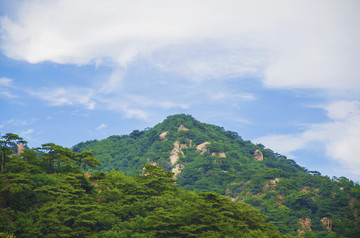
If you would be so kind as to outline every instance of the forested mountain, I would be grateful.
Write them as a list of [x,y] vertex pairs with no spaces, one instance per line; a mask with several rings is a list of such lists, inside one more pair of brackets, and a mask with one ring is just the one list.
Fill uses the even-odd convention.
[[51,143],[45,144],[40,148],[28,149],[17,149],[17,142],[26,143],[18,136],[10,132],[0,138],[0,149],[2,160],[2,167],[0,175],[0,237],[12,238],[19,237],[138,237],[146,238],[154,237],[243,237],[247,238],[256,237],[266,237],[271,238],[292,237],[288,235],[282,235],[274,225],[264,221],[264,216],[257,210],[245,203],[235,203],[228,198],[213,192],[189,192],[179,188],[174,179],[172,172],[167,172],[159,166],[148,164],[142,168],[142,173],[132,177],[125,176],[122,172],[115,171],[105,172],[83,173],[88,167],[94,168],[101,163],[89,152],[74,153],[69,149]]
[[91,151],[102,164],[97,170],[109,171],[113,170],[120,171],[129,176],[141,174],[144,164],[155,164],[175,173],[178,186],[188,191],[203,192],[213,192],[224,195],[237,202],[244,202],[257,208],[267,216],[266,221],[275,224],[282,233],[289,233],[309,237],[360,237],[360,185],[344,177],[334,178],[323,176],[318,171],[309,171],[282,155],[276,153],[260,144],[256,145],[247,140],[243,140],[237,133],[225,130],[221,127],[199,122],[189,115],[171,115],[164,121],[153,128],[148,128],[142,131],[134,130],[130,135],[114,136],[99,141],[95,140],[79,143],[72,148],[74,152]]

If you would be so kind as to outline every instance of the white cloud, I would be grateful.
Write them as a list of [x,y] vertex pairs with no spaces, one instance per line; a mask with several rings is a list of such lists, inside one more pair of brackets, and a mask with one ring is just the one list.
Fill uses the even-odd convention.
[[26,129],[28,130],[24,130],[19,133],[19,136],[23,137],[24,139],[28,141],[32,141],[34,140],[31,135],[36,131],[33,129]]
[[291,152],[292,152],[305,147],[307,145],[308,141],[303,138],[302,135],[292,135],[276,134],[272,134],[274,135],[270,135],[258,138],[254,140],[256,143],[260,143],[273,150],[278,153],[284,154],[290,158],[294,158],[294,154],[293,156]]
[[123,107],[122,108],[123,112],[124,111],[126,118],[132,118],[147,119],[148,117],[148,115],[144,110],[138,109],[129,108],[125,106]]
[[312,143],[317,142],[323,144],[326,150],[326,155],[341,164],[342,168],[341,169],[357,176],[360,176],[360,150],[359,144],[360,142],[360,101],[336,101],[323,107],[327,112],[329,117],[333,121],[326,123],[309,125],[306,130],[301,133],[291,135],[287,134],[283,135],[271,135],[258,138],[254,141],[261,143],[277,152],[287,155],[292,156],[291,152],[304,148]]
[[34,129],[27,129],[29,130],[21,131],[19,134],[23,137],[27,137],[35,131]]
[[237,93],[235,94],[227,92],[216,92],[214,93],[210,93],[210,98],[217,101],[233,99],[234,100],[251,101],[256,99],[255,96],[249,93]]
[[176,103],[172,101],[164,100],[159,99],[157,100],[143,96],[137,95],[130,95],[126,97],[128,102],[129,100],[139,106],[146,107],[153,107],[165,109],[179,108],[184,109],[188,109],[189,107],[189,105],[188,104],[180,103]]
[[13,80],[9,78],[3,77],[1,78],[0,79],[0,87],[13,87],[12,82]]
[[82,88],[79,87],[75,88],[40,88],[35,90],[31,89],[24,90],[29,94],[46,102],[52,106],[64,106],[68,105],[73,106],[82,106],[90,110],[97,108],[120,112],[124,114],[126,118],[131,118],[148,119],[148,114],[145,110],[151,108],[164,109],[174,109],[172,108],[188,109],[190,105],[183,103],[178,103],[168,100],[153,99],[148,97],[132,94],[115,94],[107,95],[111,92],[103,92],[101,88],[99,91],[88,88]]
[[117,98],[105,99],[100,99],[101,106],[102,104],[104,108],[108,110],[120,112],[124,114],[126,118],[131,118],[146,119],[148,118],[148,114],[145,110],[139,109],[139,105],[129,105],[129,102],[123,98]]
[[1,78],[0,79],[0,96],[3,96],[9,98],[17,98],[18,96],[13,93],[10,89],[14,89],[15,88],[13,84],[13,79],[8,78],[4,77],[3,77]]
[[118,67],[118,68],[115,69],[110,76],[107,82],[103,84],[99,91],[99,92],[107,94],[113,92],[122,87],[122,83],[124,79],[126,73],[125,70]]
[[145,59],[161,70],[179,73],[192,80],[199,82],[209,79],[218,79],[234,77],[264,77],[264,82],[268,87],[338,89],[360,93],[360,69],[357,65],[360,55],[360,14],[360,4],[357,0],[339,1],[334,0],[264,1],[259,0],[249,1],[226,0],[212,1],[171,0],[137,1],[87,1],[83,0],[73,1],[64,0],[48,1],[25,1],[23,7],[18,7],[16,17],[2,17],[1,24],[3,35],[2,51],[9,57],[34,63],[46,61],[75,64],[113,64],[115,71],[102,91],[109,92],[112,85],[118,86],[121,80],[116,69],[125,68],[140,59]]
[[95,101],[93,100],[94,92],[92,89],[80,88],[57,88],[53,89],[45,88],[41,88],[36,90],[28,90],[28,93],[31,95],[46,101],[52,106],[75,105],[82,105],[91,110],[95,108]]
[[107,125],[103,123],[97,127],[96,130],[101,130],[107,128]]
[[17,95],[14,94],[9,91],[0,89],[0,96],[3,96],[7,98],[17,98]]
[[340,101],[336,101],[331,104],[324,106],[326,110],[329,117],[330,118],[337,120],[342,120],[347,118],[357,116],[355,115],[359,114],[360,102],[355,100],[349,101],[342,100]]
[[11,119],[5,122],[4,124],[10,125],[13,126],[27,126],[32,124],[36,122],[37,121],[39,120],[35,118],[31,118],[33,119]]

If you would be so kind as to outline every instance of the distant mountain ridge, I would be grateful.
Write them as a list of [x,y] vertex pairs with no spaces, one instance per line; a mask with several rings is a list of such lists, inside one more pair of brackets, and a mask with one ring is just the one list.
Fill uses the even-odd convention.
[[203,192],[211,191],[231,197],[233,201],[243,201],[257,208],[268,217],[267,221],[273,222],[281,232],[305,236],[315,235],[319,237],[360,237],[360,186],[344,177],[330,179],[316,171],[309,171],[282,155],[276,153],[260,144],[255,144],[243,139],[235,132],[227,131],[221,127],[200,122],[189,115],[181,114],[170,116],[152,128],[148,128],[142,131],[134,130],[130,135],[116,136],[111,136],[103,140],[95,140],[79,143],[72,148],[74,152],[91,151],[104,165],[98,169],[108,171],[113,169],[122,171],[127,175],[134,175],[141,172],[143,165],[147,163],[156,164],[175,174],[179,186],[187,190]]

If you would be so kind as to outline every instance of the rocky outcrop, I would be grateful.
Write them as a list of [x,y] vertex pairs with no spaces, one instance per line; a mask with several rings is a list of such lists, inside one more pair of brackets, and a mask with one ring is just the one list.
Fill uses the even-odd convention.
[[172,170],[172,171],[174,174],[175,179],[176,177],[181,171],[184,167],[184,165],[182,164],[177,164]]
[[181,152],[180,147],[180,145],[178,141],[175,141],[173,145],[174,145],[174,147],[172,151],[171,152],[170,159],[171,165],[175,165],[177,161],[179,158],[179,153]]
[[298,231],[298,235],[300,236],[304,235],[305,231],[305,230],[309,231],[313,230],[311,228],[312,222],[311,224],[311,219],[309,218],[299,218],[299,223],[301,227],[301,228],[296,231]]
[[162,141],[166,140],[166,136],[168,133],[168,131],[167,131],[165,132],[164,132],[159,135],[160,141]]
[[280,181],[279,178],[275,178],[274,180],[269,180],[269,182],[265,184],[263,188],[262,189],[263,192],[269,189],[272,191],[274,191],[276,187],[276,183],[278,183]]
[[174,172],[174,177],[176,177],[181,171],[184,167],[184,165],[180,164],[176,164],[179,158],[179,156],[180,152],[183,156],[183,152],[181,150],[180,143],[177,141],[173,143],[174,147],[172,151],[171,150],[170,161],[170,162],[173,167],[175,164],[175,166],[172,170],[173,174]]
[[273,179],[275,180],[270,180],[270,182],[273,186],[274,185],[280,181],[280,179],[278,178]]
[[17,155],[19,155],[23,153],[24,151],[24,144],[23,144],[19,143],[21,144],[17,144]]
[[219,154],[218,152],[218,156],[221,158],[226,158],[226,154],[224,152],[220,152]]
[[332,230],[332,220],[329,218],[325,217],[320,220],[324,228],[329,232],[333,231]]
[[224,152],[216,153],[214,152],[210,155],[215,156],[216,156],[220,158],[226,158],[226,154]]
[[206,151],[208,154],[208,150],[206,146],[207,145],[211,143],[209,142],[205,142],[200,144],[196,147],[196,151],[202,153],[200,154],[204,154]]
[[178,129],[178,131],[184,130],[185,131],[190,130],[183,125],[180,125]]
[[[187,148],[188,147],[187,144],[183,143],[181,144],[180,145],[180,149]],[[190,144],[191,144],[191,143],[190,142]]]
[[309,192],[310,191],[310,187],[308,186],[303,187],[300,191],[301,193],[305,193],[304,194]]
[[253,156],[254,154],[254,159],[258,161],[263,161],[263,155],[261,151],[257,149],[257,151],[256,149],[254,153]]

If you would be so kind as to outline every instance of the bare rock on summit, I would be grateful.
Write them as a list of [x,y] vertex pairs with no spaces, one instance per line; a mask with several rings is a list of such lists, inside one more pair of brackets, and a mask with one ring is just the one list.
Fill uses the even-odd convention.
[[190,130],[183,125],[180,125],[178,129],[178,131],[184,130],[185,131]]

